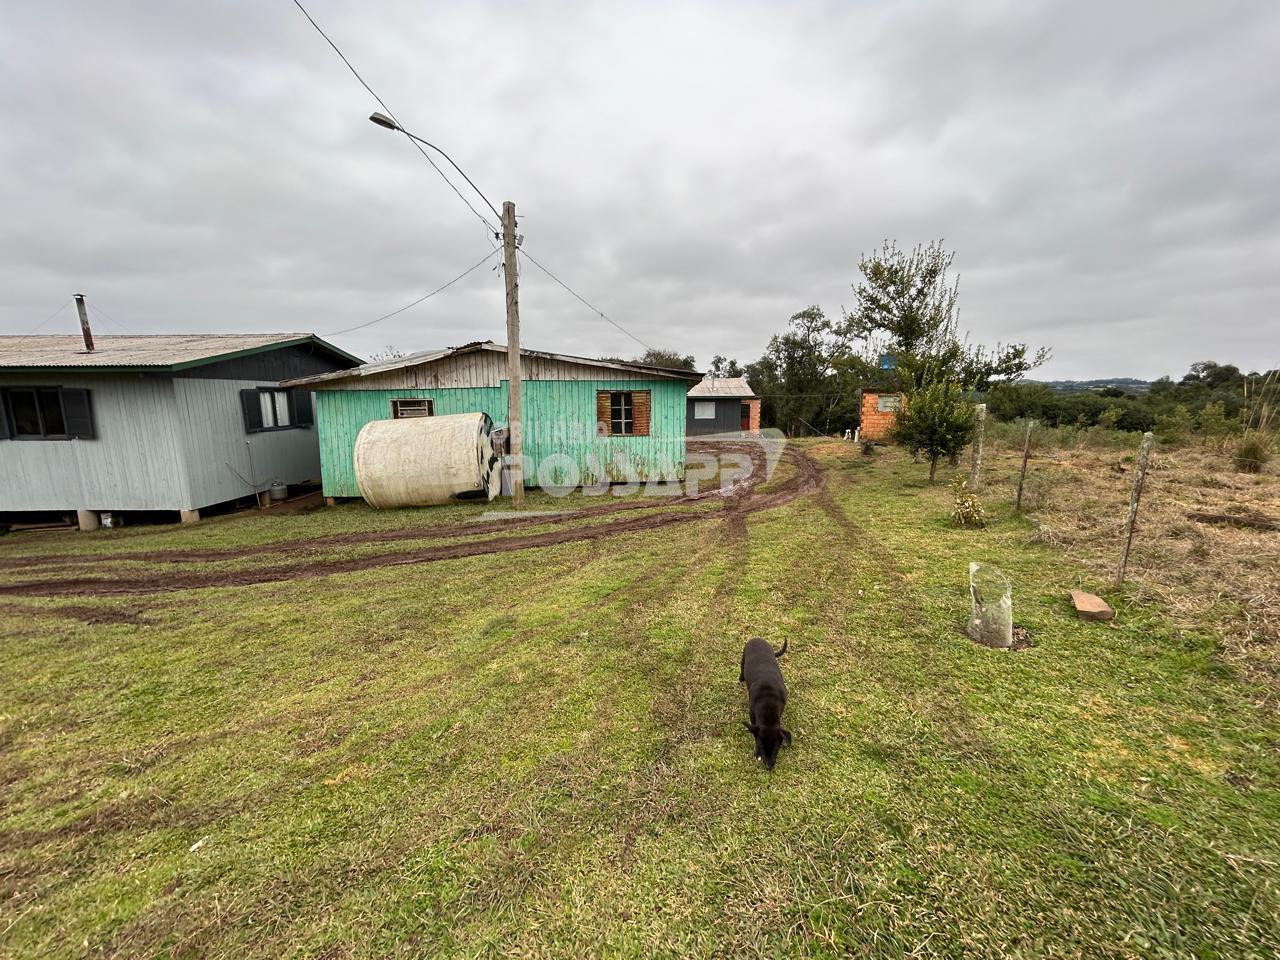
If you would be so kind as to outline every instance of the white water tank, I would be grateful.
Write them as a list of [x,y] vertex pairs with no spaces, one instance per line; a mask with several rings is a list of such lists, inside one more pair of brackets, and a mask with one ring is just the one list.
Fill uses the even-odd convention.
[[486,413],[461,414],[371,421],[362,428],[354,445],[354,473],[363,499],[376,509],[433,505],[461,499],[492,500],[499,492],[501,463],[491,441],[492,421]]

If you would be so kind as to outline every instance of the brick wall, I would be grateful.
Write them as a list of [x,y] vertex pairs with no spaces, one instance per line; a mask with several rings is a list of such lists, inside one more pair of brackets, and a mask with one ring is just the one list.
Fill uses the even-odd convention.
[[896,421],[897,415],[895,411],[879,411],[879,397],[900,397],[900,403],[905,404],[905,395],[898,393],[887,394],[864,392],[862,397],[860,439],[882,441],[887,439]]
[[753,399],[745,401],[749,407],[749,422],[748,433],[760,433],[761,399]]

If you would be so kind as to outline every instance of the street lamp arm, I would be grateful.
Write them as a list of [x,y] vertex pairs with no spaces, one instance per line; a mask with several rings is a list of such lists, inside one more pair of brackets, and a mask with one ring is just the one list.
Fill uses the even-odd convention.
[[371,122],[388,129],[398,131],[415,141],[433,150],[446,159],[450,164],[482,199],[500,222],[503,217],[492,203],[466,174],[452,159],[444,150],[407,130],[397,122],[389,117],[379,112],[374,112],[369,118]]

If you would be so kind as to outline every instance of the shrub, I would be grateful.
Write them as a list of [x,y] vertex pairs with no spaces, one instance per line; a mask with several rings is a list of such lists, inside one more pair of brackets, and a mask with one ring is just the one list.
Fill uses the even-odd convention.
[[1125,413],[1124,409],[1118,405],[1113,405],[1106,408],[1099,416],[1097,421],[1097,425],[1104,430],[1111,430],[1115,429]]
[[1223,448],[1232,434],[1238,430],[1239,425],[1238,421],[1234,422],[1228,417],[1224,403],[1220,401],[1215,401],[1205,405],[1196,416],[1196,423],[1197,429],[1204,438],[1219,449]]
[[1232,459],[1237,470],[1246,473],[1260,473],[1270,459],[1271,453],[1266,438],[1262,435],[1254,433],[1241,440],[1236,446]]
[[1192,417],[1185,405],[1177,404],[1168,412],[1156,417],[1155,432],[1157,437],[1163,444],[1173,444],[1183,442],[1189,434],[1193,424]]
[[985,527],[985,510],[977,494],[968,489],[967,482],[962,476],[957,475],[951,482],[954,500],[954,505],[951,517],[954,524],[961,527]]
[[937,382],[915,391],[909,396],[906,408],[897,418],[894,433],[896,440],[914,450],[922,450],[928,455],[930,463],[930,483],[935,479],[937,462],[941,457],[957,454],[969,443],[974,429],[974,408],[965,398],[957,384],[944,382]]

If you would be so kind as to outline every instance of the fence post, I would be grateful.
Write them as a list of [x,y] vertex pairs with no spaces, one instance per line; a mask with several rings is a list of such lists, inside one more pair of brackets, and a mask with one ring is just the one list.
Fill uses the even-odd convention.
[[1028,465],[1031,435],[1035,420],[1028,420],[1027,424],[1022,461],[1017,490],[1015,510],[1020,512],[1023,497],[1024,483]]
[[1131,494],[1124,527],[1124,542],[1116,577],[1116,587],[1121,586],[1124,582],[1139,503],[1145,479],[1149,457],[1153,442],[1153,434],[1147,431],[1143,436],[1137,457]]
[[986,403],[975,405],[975,430],[973,442],[971,466],[968,489],[972,491],[978,491],[981,487],[981,480],[982,458],[985,427]]

